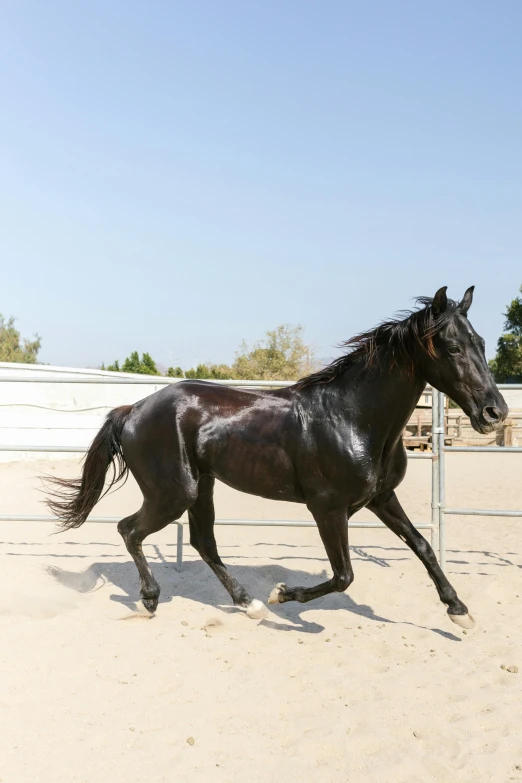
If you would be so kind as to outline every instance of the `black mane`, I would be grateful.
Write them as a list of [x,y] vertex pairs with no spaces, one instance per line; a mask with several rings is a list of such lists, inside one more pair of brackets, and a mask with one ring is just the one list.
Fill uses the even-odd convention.
[[382,322],[373,329],[359,334],[342,343],[340,347],[349,348],[348,352],[333,361],[324,368],[301,379],[295,384],[299,388],[305,388],[314,384],[329,383],[344,373],[348,368],[356,363],[361,363],[365,366],[371,366],[382,347],[386,347],[391,357],[390,367],[406,364],[409,371],[412,365],[413,347],[419,346],[431,355],[437,356],[433,343],[433,337],[447,322],[459,307],[459,303],[448,299],[446,311],[436,317],[432,309],[433,298],[429,297],[417,297],[417,309],[400,312],[395,318]]

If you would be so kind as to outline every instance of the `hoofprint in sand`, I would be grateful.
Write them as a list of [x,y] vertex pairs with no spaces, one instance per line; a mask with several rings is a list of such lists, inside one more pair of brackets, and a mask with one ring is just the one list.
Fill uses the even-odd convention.
[[[163,590],[155,618],[136,613],[139,590],[137,574],[114,525],[92,524],[54,537],[52,527],[36,523],[0,523],[0,612],[3,632],[0,653],[0,728],[2,739],[0,778],[5,783],[77,783],[164,781],[234,783],[245,780],[266,783],[288,778],[318,782],[503,781],[522,779],[522,639],[521,608],[522,522],[515,519],[450,517],[447,522],[448,574],[477,622],[472,631],[451,624],[429,578],[405,545],[388,531],[355,530],[350,534],[355,580],[349,591],[306,604],[269,605],[267,618],[254,621],[230,605],[221,585],[185,542],[183,571],[175,571],[175,531],[172,527],[148,539],[143,549]],[[316,530],[218,527],[217,535],[221,556],[256,599],[265,603],[277,583],[312,585],[331,571]],[[452,506],[522,508],[522,461],[518,455],[448,455],[447,503]],[[39,471],[76,475],[77,461],[0,465],[1,513],[45,513],[34,476]],[[260,500],[218,486],[216,504],[218,517],[308,519],[305,508]],[[414,521],[429,520],[430,464],[413,460],[398,495]],[[96,513],[123,516],[139,507],[139,493],[132,482],[103,501]]]

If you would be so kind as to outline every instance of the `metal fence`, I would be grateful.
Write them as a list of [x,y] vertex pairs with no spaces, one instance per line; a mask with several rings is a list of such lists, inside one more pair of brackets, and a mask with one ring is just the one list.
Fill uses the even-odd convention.
[[[438,554],[441,567],[445,571],[445,515],[480,515],[522,517],[522,511],[445,508],[445,453],[450,452],[522,452],[522,448],[512,447],[471,447],[447,446],[445,442],[445,397],[442,393],[428,389],[428,393],[432,393],[432,452],[407,452],[408,459],[431,459],[432,490],[431,495],[431,522],[416,523],[415,528],[422,530],[431,530],[431,544]],[[120,378],[94,376],[84,377],[57,376],[53,377],[32,377],[14,374],[0,377],[0,383],[47,383],[129,385],[165,385],[179,382],[179,380],[156,376]],[[309,520],[216,519],[214,524],[221,525],[296,527],[315,527],[315,521]],[[83,446],[27,445],[10,445],[0,444],[0,452],[86,453],[87,448]],[[288,381],[214,381],[214,383],[242,388],[278,388],[293,385]],[[18,515],[0,515],[0,521],[55,522],[58,518],[51,516],[22,514]],[[183,553],[183,527],[188,521],[182,519],[175,522],[177,526],[177,567],[181,569]],[[349,528],[384,528],[380,521],[361,521],[353,520],[349,522]],[[88,521],[100,523],[118,522],[120,517],[91,516]],[[522,385],[499,386],[499,388],[522,389]]]
[[[444,395],[440,392],[436,392],[433,397],[433,401],[438,398],[437,410],[438,421],[437,428],[433,430],[433,441],[435,449],[435,439],[438,438],[438,495],[437,499],[440,558],[441,567],[445,571],[445,515],[515,517],[522,517],[522,510],[490,509],[462,508],[446,508],[445,503],[445,454],[458,452],[469,453],[494,453],[498,454],[515,453],[522,453],[522,447],[504,446],[449,446],[445,445]],[[499,384],[498,389],[522,390],[522,384]],[[432,420],[435,421],[435,413]]]
[[[179,382],[179,380],[156,376],[120,378],[94,376],[90,377],[79,377],[61,376],[32,378],[25,375],[13,375],[0,376],[0,382],[21,383],[48,383],[130,385],[165,385]],[[311,520],[218,519],[214,520],[216,525],[272,526],[285,527],[315,527],[315,522]],[[0,444],[0,451],[7,452],[76,453],[86,453],[87,449],[83,446],[19,445],[10,445]],[[292,385],[291,381],[214,381],[214,383],[242,388],[280,388]],[[23,514],[19,515],[0,515],[0,521],[56,522],[56,517],[51,516]],[[417,529],[432,530],[432,544],[438,540],[439,517],[438,508],[434,507],[432,502],[432,517],[430,522],[416,524]],[[432,459],[432,487],[438,483],[438,462],[435,452],[427,453],[407,452],[410,459]],[[183,527],[188,521],[182,519],[174,523],[177,527],[177,567],[181,569],[183,552]],[[378,521],[354,521],[349,522],[350,528],[383,528],[383,524]],[[109,517],[91,516],[88,521],[101,523],[118,522],[120,517]],[[435,426],[435,417],[431,424]]]

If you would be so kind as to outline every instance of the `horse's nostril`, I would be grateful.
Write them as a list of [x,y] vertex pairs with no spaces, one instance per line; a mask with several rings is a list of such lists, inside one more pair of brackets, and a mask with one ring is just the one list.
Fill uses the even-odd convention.
[[483,411],[485,419],[491,422],[499,422],[501,419],[501,413],[499,409],[493,406],[486,406]]

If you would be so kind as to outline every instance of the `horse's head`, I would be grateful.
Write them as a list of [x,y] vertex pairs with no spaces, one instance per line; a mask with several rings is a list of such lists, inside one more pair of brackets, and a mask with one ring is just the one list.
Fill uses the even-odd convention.
[[472,285],[465,293],[461,303],[448,301],[446,294],[446,286],[438,290],[431,303],[433,331],[430,341],[432,350],[422,352],[420,359],[424,376],[430,384],[446,394],[459,405],[470,418],[473,428],[480,433],[487,433],[500,426],[508,414],[508,408],[493,379],[485,357],[485,342],[476,332],[468,319],[467,314],[472,302],[474,288]]

